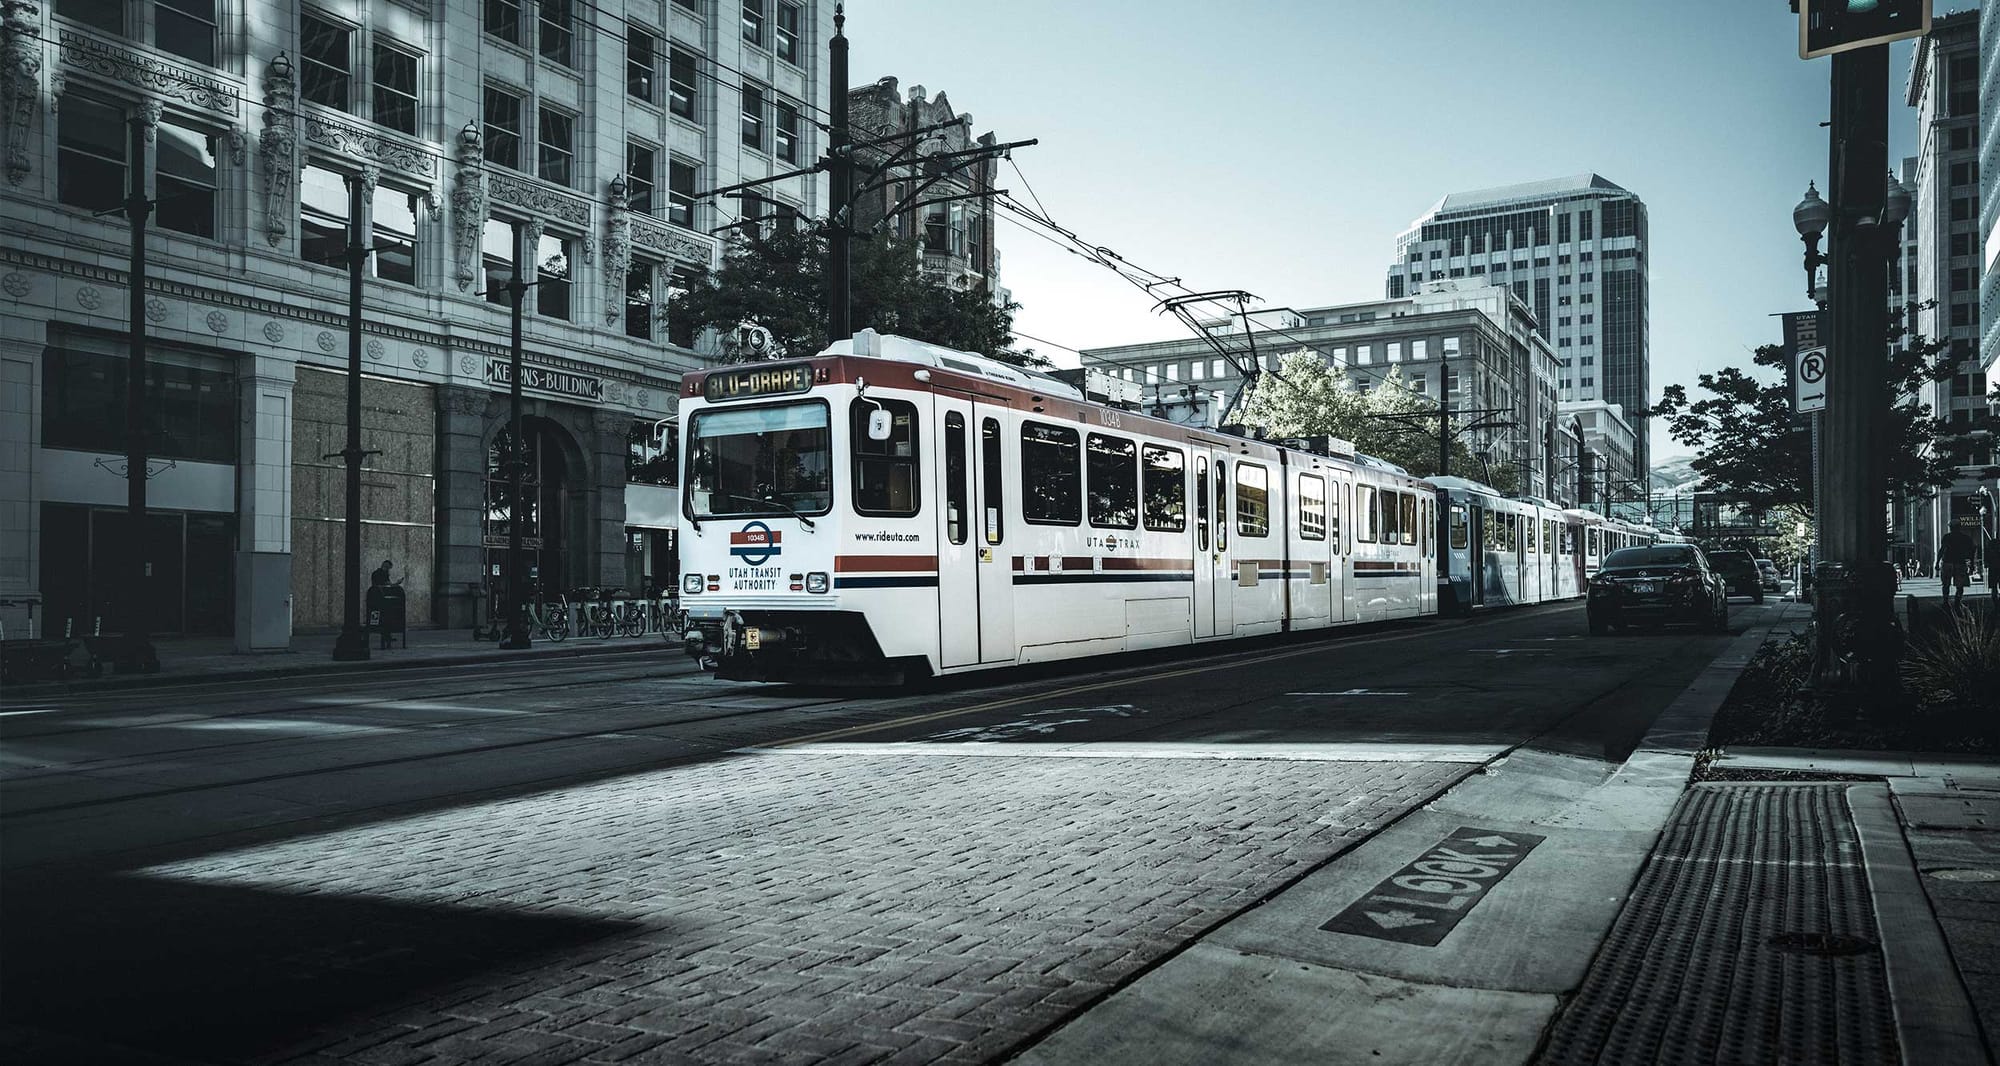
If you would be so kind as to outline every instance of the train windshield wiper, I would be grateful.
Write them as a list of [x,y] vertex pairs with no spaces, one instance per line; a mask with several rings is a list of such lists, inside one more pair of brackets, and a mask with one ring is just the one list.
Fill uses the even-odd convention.
[[811,532],[814,528],[814,523],[794,507],[771,496],[762,498],[730,493],[716,493],[725,498],[757,505],[774,507],[783,510],[799,521],[803,529]]

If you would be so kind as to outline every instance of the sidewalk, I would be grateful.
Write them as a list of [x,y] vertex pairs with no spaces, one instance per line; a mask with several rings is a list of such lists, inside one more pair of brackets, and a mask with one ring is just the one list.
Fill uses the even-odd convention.
[[[1953,757],[1868,756],[1837,771],[1889,780],[1687,783],[1713,716],[1758,645],[1805,622],[1807,607],[1785,602],[1735,641],[1662,715],[1622,767],[1525,747],[1188,948],[1028,1049],[1017,1061],[1028,1064],[1349,1061],[1376,1063],[1991,1063],[2000,1021],[2000,765]],[[1730,766],[1796,775],[1819,755],[1768,751],[1731,759]]]
[[5,698],[10,702],[52,694],[307,674],[337,673],[489,662],[512,662],[527,658],[554,658],[612,654],[664,654],[678,661],[683,658],[678,641],[668,641],[657,632],[638,637],[588,638],[573,636],[559,643],[537,638],[527,650],[501,650],[493,640],[473,640],[471,629],[409,629],[408,644],[381,650],[377,636],[369,635],[369,659],[362,661],[334,661],[332,655],[336,633],[294,635],[289,651],[238,654],[229,637],[160,638],[154,642],[161,668],[152,674],[115,674],[107,662],[99,678],[72,672],[72,680],[7,684]]

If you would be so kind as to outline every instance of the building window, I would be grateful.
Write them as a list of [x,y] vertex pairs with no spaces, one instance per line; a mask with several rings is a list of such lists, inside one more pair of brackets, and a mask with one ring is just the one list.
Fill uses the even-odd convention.
[[1426,340],[1419,339],[1411,342],[1410,356],[1412,360],[1424,360],[1428,358],[1428,344]]
[[762,48],[765,43],[765,18],[762,8],[762,0],[743,0],[741,7],[741,29],[743,42]]
[[336,268],[346,268],[347,232],[350,198],[344,174],[316,166],[306,166],[300,180],[301,227],[300,232],[300,253],[303,261]]
[[693,348],[698,324],[686,313],[677,313],[673,307],[676,297],[691,290],[693,283],[692,273],[684,268],[675,268],[669,276],[667,295],[668,321],[667,338],[669,343],[685,348]]
[[[216,237],[217,179],[216,136],[168,118],[159,123],[156,156],[156,212],[153,217],[162,228],[206,238]],[[114,134],[123,130],[114,128]]]
[[[157,345],[149,351],[146,368],[148,414],[147,450],[152,457],[228,463],[237,459],[238,423],[235,374],[228,360],[218,357]],[[42,393],[42,444],[47,447],[118,453],[127,450],[125,410],[129,361],[118,343],[78,337],[44,350]]]
[[652,147],[636,142],[627,142],[625,173],[628,210],[651,215],[655,211],[654,196],[656,165],[656,153]]
[[510,307],[512,298],[508,286],[514,276],[516,229],[513,223],[499,219],[487,219],[482,232],[482,266],[484,277],[484,295],[488,303]]
[[484,90],[484,133],[483,154],[487,162],[515,169],[520,169],[521,125],[521,98],[516,95],[488,85]]
[[156,47],[204,65],[215,66],[216,52],[216,13],[214,0],[156,0],[153,6],[154,42]]
[[519,0],[484,0],[484,28],[486,33],[500,40],[517,45],[521,43],[521,9]]
[[548,107],[541,107],[538,113],[538,174],[542,179],[564,186],[571,185],[572,176],[574,115]]
[[1964,197],[1955,197],[1950,200],[1949,218],[1952,222],[1965,221],[1971,219],[1971,199]]
[[371,209],[371,271],[377,279],[408,285],[416,285],[418,281],[417,264],[419,204],[417,196],[406,191],[379,185],[374,192]]
[[779,0],[776,6],[775,48],[778,59],[797,65],[800,58],[800,36],[801,10],[799,6]]
[[373,84],[372,117],[380,125],[407,134],[416,134],[418,121],[418,56],[379,41],[373,44]]
[[774,103],[774,140],[776,155],[783,161],[797,163],[799,156],[799,111],[793,104],[780,100]]
[[54,10],[65,17],[99,29],[116,36],[129,36],[126,27],[126,0],[56,0]]
[[1460,355],[1460,337],[1446,337],[1441,339],[1441,357],[1446,358]]
[[352,108],[350,88],[352,60],[351,43],[352,29],[310,12],[302,13],[300,53],[301,57],[301,95],[306,100],[343,111]]
[[1372,362],[1372,345],[1364,345],[1355,346],[1355,353],[1356,365],[1370,365]]
[[744,146],[760,151],[764,150],[764,93],[761,88],[749,83],[744,83],[741,90],[741,138]]
[[669,89],[669,109],[672,114],[691,120],[696,118],[697,84],[696,58],[693,54],[674,47],[670,52]]
[[544,317],[568,321],[573,318],[571,298],[571,268],[573,260],[573,240],[545,233],[538,238],[535,257],[536,275],[536,309],[538,314]]
[[625,285],[625,333],[634,339],[650,340],[654,337],[655,310],[655,285],[659,268],[656,264],[634,259],[627,271]]
[[669,161],[669,182],[667,216],[668,222],[690,229],[694,228],[694,208],[697,170],[695,165],[676,159]]
[[58,199],[63,204],[94,212],[116,208],[126,199],[128,181],[127,160],[128,138],[126,113],[117,105],[71,92],[64,97],[58,114]]
[[1180,364],[1174,363],[1165,365],[1165,377],[1168,382],[1178,382],[1180,374]]
[[1402,342],[1387,342],[1385,355],[1388,362],[1402,362]]
[[650,34],[634,29],[627,33],[627,93],[632,97],[648,103],[654,102],[654,80],[657,61],[657,46],[655,38]]
[[694,13],[699,16],[701,13],[701,0],[675,0],[676,5]]
[[538,43],[541,56],[564,66],[574,66],[573,51],[574,17],[569,0],[538,0]]
[[1970,254],[1969,245],[1969,235],[1964,233],[1951,234],[1950,241],[1950,255],[1954,257],[1964,256]]
[[1197,360],[1191,364],[1190,373],[1190,380],[1195,381],[1203,380],[1205,375],[1205,364],[1201,361]]

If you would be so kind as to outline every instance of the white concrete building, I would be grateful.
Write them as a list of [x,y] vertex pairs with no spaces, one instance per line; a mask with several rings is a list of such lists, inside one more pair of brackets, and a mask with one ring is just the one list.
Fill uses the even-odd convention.
[[1563,423],[1573,426],[1589,459],[1582,464],[1589,483],[1585,506],[1603,510],[1618,501],[1638,501],[1642,505],[1650,493],[1650,479],[1635,479],[1627,472],[1635,469],[1636,433],[1633,425],[1618,405],[1598,400],[1561,402],[1558,416]]
[[[39,624],[117,627],[136,603],[155,633],[232,633],[240,650],[284,647],[292,630],[339,624],[340,540],[345,391],[348,180],[359,181],[374,234],[364,287],[364,494],[364,557],[393,558],[409,592],[412,625],[482,621],[504,564],[507,510],[492,463],[507,413],[508,281],[518,240],[538,283],[526,299],[525,364],[533,525],[524,531],[540,588],[670,581],[675,498],[652,426],[672,411],[681,372],[698,363],[690,330],[662,314],[675,274],[716,262],[715,229],[738,219],[738,201],[697,202],[698,191],[792,168],[817,156],[833,5],[809,0],[663,0],[607,9],[568,0],[311,0],[292,6],[252,0],[58,0],[46,6],[6,0],[0,244],[0,599],[40,599]],[[160,203],[150,231],[145,314],[152,374],[147,588],[130,589],[123,466],[129,227],[112,209],[135,173]],[[772,203],[804,215],[823,214],[824,182],[807,177],[764,190]],[[17,607],[4,616],[11,636],[25,620]],[[124,130],[143,131],[136,158]]]
[[[1397,299],[1251,313],[1252,337],[1246,340],[1240,319],[1214,320],[1209,330],[1217,342],[1247,361],[1253,340],[1257,360],[1267,369],[1276,369],[1282,356],[1305,347],[1315,350],[1362,388],[1374,387],[1392,371],[1399,371],[1406,386],[1427,397],[1446,395],[1454,411],[1498,410],[1493,419],[1511,424],[1474,432],[1464,443],[1496,467],[1515,468],[1529,494],[1549,496],[1560,447],[1551,443],[1556,430],[1556,358],[1527,307],[1507,289],[1484,285],[1442,283],[1423,293]],[[1106,370],[1142,387],[1141,406],[1209,422],[1243,383],[1235,367],[1199,337],[1091,349],[1080,352],[1083,367]],[[1460,423],[1477,422],[1480,417],[1467,413]]]
[[1447,195],[1397,237],[1395,259],[1387,273],[1386,294],[1394,299],[1440,281],[1505,286],[1529,308],[1554,350],[1559,364],[1558,391],[1563,401],[1601,400],[1621,406],[1639,434],[1627,477],[1644,478],[1649,458],[1644,412],[1650,408],[1649,345],[1648,224],[1646,206],[1636,195],[1595,173]]
[[1957,368],[1953,376],[1934,385],[1927,399],[1955,441],[1964,473],[1931,500],[1931,520],[1917,525],[1922,539],[1914,546],[1921,558],[1929,555],[1950,524],[1978,522],[1973,501],[1981,483],[1976,471],[1993,461],[1993,445],[1987,429],[1987,373],[1982,367],[1979,302],[1984,288],[1980,219],[1991,216],[1980,195],[1980,48],[1978,11],[1947,14],[1934,19],[1931,33],[1917,41],[1906,87],[1906,103],[1917,110],[1917,149],[1912,208],[1916,245],[1913,298],[1919,305],[1916,329],[1927,338],[1948,341]]

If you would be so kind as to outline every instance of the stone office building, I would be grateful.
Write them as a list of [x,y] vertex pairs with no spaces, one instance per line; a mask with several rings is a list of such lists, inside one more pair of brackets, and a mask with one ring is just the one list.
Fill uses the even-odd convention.
[[[0,52],[5,183],[0,185],[0,592],[8,635],[22,633],[29,599],[42,629],[120,627],[125,610],[144,610],[153,633],[233,634],[239,650],[284,648],[292,632],[339,625],[344,484],[347,232],[351,187],[372,230],[363,283],[363,523],[366,566],[392,558],[409,594],[412,626],[483,622],[504,571],[509,507],[496,458],[506,449],[510,279],[524,262],[526,545],[540,589],[672,583],[672,431],[656,428],[672,414],[680,373],[699,364],[692,328],[663,314],[675,276],[717,261],[717,229],[740,222],[738,202],[698,200],[700,190],[787,170],[815,153],[832,7],[807,0],[670,0],[611,11],[567,0],[310,0],[294,7],[253,0],[58,0],[45,6],[7,0]],[[126,518],[125,422],[130,226],[116,210],[134,176],[158,205],[148,230],[148,518],[136,537]],[[823,212],[824,183],[801,177],[766,188],[765,198],[806,216]],[[149,574],[135,589],[128,561],[144,550]]]

